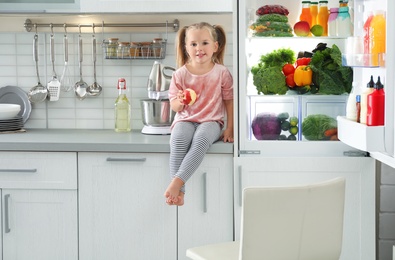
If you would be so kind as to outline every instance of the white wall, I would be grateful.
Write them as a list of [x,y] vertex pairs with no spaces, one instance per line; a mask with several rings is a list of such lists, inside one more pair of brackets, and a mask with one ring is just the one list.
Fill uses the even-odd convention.
[[[132,105],[132,129],[141,129],[143,125],[141,118],[140,99],[147,98],[146,84],[153,60],[104,60],[101,44],[101,40],[116,36],[121,41],[149,41],[157,37],[168,38],[167,53],[163,63],[175,67],[175,52],[174,45],[176,33],[170,28],[167,35],[164,28],[105,28],[103,32],[100,28],[96,28],[97,48],[97,81],[103,88],[102,94],[97,97],[89,97],[82,101],[77,99],[73,91],[67,92],[61,92],[59,101],[53,102],[46,101],[38,104],[34,104],[30,118],[25,125],[26,128],[110,129],[114,129],[114,117],[113,106],[118,93],[116,86],[119,77],[125,77]],[[38,83],[35,72],[35,64],[33,60],[32,47],[34,32],[26,32],[23,26],[26,18],[31,19],[33,23],[44,24],[54,23],[69,24],[88,23],[87,17],[73,16],[51,15],[40,17],[30,17],[26,15],[2,15],[0,19],[0,87],[9,86],[18,86],[27,92]],[[101,25],[102,20],[106,23],[123,23],[160,22],[180,20],[180,26],[184,26],[194,22],[205,21],[215,24],[220,24],[224,26],[228,34],[228,42],[225,63],[232,72],[232,36],[231,14],[199,15],[157,15],[137,16],[133,15],[93,16],[89,20]],[[51,78],[52,70],[48,47],[50,32],[50,28],[38,27],[39,41],[39,67],[41,82],[44,86]],[[92,41],[92,28],[82,28],[83,50],[83,79],[89,84],[93,84]],[[78,33],[77,28],[68,28],[70,72],[73,74],[72,83],[79,81],[78,57],[77,53]],[[55,69],[58,75],[62,73],[64,65],[63,50],[64,29],[60,27],[54,29],[55,39]]]

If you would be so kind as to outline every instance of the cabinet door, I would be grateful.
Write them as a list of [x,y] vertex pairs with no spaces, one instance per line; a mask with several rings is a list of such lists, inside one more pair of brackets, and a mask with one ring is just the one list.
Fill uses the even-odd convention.
[[95,0],[80,0],[81,12],[140,12],[144,13],[151,12],[232,12],[233,1],[229,0],[218,0],[214,1],[206,0],[202,0],[198,3],[192,0],[153,0],[149,1],[145,0],[103,0],[99,1]]
[[191,247],[221,242],[233,241],[233,197],[232,183],[233,173],[232,169],[233,165],[233,155],[229,154],[207,154],[201,165],[198,169],[186,184],[185,203],[182,207],[178,207],[178,260],[186,260],[186,250]]
[[78,241],[77,218],[77,190],[17,190],[3,189],[2,192],[3,246],[3,260],[78,260]]
[[240,225],[242,189],[249,186],[257,186],[262,185],[266,186],[295,185],[313,183],[337,177],[346,177],[345,217],[344,221],[343,242],[341,260],[356,259],[370,260],[375,258],[375,159],[364,157],[327,157],[323,158],[319,157],[305,158],[299,157],[268,158],[242,157],[237,159],[235,171],[235,225],[236,239],[240,239]]
[[176,259],[176,207],[170,207],[165,203],[164,192],[170,180],[168,166],[168,154],[89,153],[78,153],[79,182],[79,226],[80,234],[79,241],[80,259],[87,260],[104,260],[113,259],[120,260],[143,259]]

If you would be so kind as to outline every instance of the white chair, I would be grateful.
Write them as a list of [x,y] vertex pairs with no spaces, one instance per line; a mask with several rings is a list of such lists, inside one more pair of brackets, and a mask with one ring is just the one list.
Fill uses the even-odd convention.
[[301,186],[285,187],[246,187],[243,192],[243,203],[241,221],[241,236],[240,241],[230,242],[197,247],[188,249],[185,255],[194,260],[338,260],[341,253],[342,245],[345,187],[345,178],[337,178],[319,183]]

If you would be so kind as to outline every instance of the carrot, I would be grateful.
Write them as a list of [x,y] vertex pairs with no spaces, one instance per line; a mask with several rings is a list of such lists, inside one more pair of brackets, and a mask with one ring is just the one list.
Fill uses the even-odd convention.
[[337,134],[337,128],[330,128],[332,129],[327,129],[324,133],[325,136],[329,137]]
[[334,135],[332,135],[329,140],[334,141],[338,141],[339,139],[338,140],[338,135],[336,134]]

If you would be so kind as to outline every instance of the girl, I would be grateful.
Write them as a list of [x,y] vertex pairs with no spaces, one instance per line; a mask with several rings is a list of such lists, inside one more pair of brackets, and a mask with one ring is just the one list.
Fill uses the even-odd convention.
[[[233,142],[233,79],[229,71],[223,64],[226,39],[224,29],[220,26],[214,26],[203,22],[182,28],[179,32],[176,45],[177,49],[177,63],[178,69],[173,74],[169,90],[169,97],[172,109],[177,113],[173,122],[170,143],[170,171],[172,180],[164,194],[167,204],[180,206],[184,204],[185,184],[201,163],[207,151],[212,144],[221,138],[225,142]],[[184,96],[183,91],[188,88],[192,89],[196,92],[197,98],[194,104],[189,106],[183,103]],[[227,116],[227,127],[221,134],[225,115]]]

